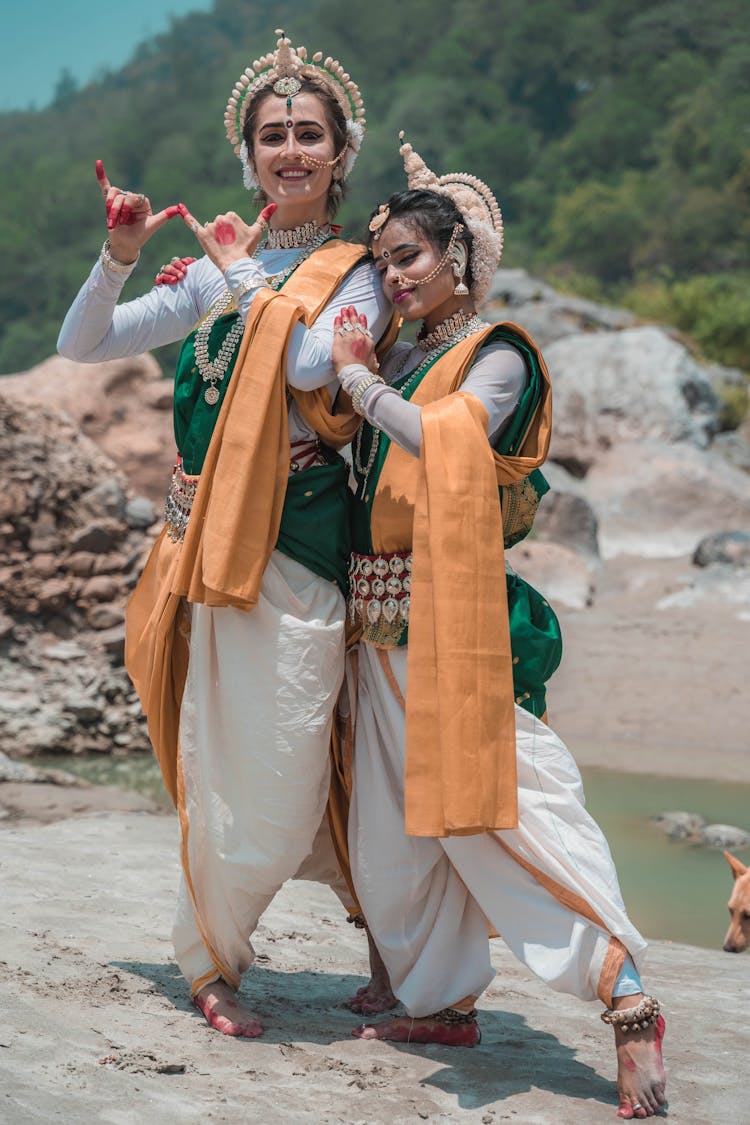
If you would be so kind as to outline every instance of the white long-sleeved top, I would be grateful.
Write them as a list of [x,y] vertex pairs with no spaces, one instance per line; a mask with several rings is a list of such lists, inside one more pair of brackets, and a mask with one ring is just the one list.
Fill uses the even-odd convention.
[[[388,353],[379,370],[385,384],[375,384],[363,394],[362,407],[366,419],[413,456],[419,456],[422,437],[421,406],[402,398],[398,390],[388,384],[414,370],[424,358],[424,353],[418,346],[398,342]],[[504,342],[490,343],[481,349],[461,387],[461,391],[473,394],[488,411],[488,435],[491,444],[497,439],[510,419],[528,382],[528,374],[522,354],[513,346]],[[371,374],[363,365],[348,365],[338,375],[345,389],[351,393],[359,380]]]
[[[205,256],[189,266],[185,278],[173,285],[154,286],[146,295],[118,305],[124,284],[132,272],[113,272],[98,259],[65,317],[58,339],[58,350],[63,356],[81,362],[96,362],[133,355],[183,339],[229,286],[232,291],[245,280],[253,287],[239,298],[239,313],[245,321],[253,299],[268,277],[287,269],[299,254],[297,249],[261,250],[255,258],[242,258],[223,273]],[[365,315],[376,339],[384,331],[391,313],[375,267],[367,262],[352,269],[310,330],[298,323],[293,331],[287,356],[287,381],[298,390],[313,390],[326,385],[334,395],[339,386],[331,361],[334,318],[342,306],[353,305]],[[289,412],[290,440],[308,439],[315,436],[292,401]]]

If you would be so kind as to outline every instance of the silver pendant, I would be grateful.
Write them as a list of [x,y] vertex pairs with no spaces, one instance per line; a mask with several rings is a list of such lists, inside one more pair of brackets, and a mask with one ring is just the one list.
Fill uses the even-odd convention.
[[220,393],[217,387],[212,384],[205,389],[204,398],[207,404],[211,406],[215,405],[219,401]]

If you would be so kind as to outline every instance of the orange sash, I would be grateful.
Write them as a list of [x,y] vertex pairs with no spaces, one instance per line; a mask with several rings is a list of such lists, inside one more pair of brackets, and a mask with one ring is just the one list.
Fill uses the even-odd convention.
[[[376,553],[413,549],[406,697],[406,832],[419,837],[471,834],[517,826],[516,746],[511,654],[505,579],[502,518],[498,486],[515,483],[543,463],[548,451],[551,422],[551,392],[547,370],[539,354],[543,383],[541,398],[515,456],[495,455],[487,440],[487,412],[475,397],[458,391],[490,329],[458,343],[431,367],[410,399],[422,407],[423,440],[419,460],[391,443],[380,475],[372,507],[372,544]],[[533,340],[516,325],[508,325],[533,348]]]
[[[312,324],[363,252],[362,247],[337,241],[328,242],[301,264],[280,292],[261,291],[252,302],[240,350],[208,450],[183,544],[173,543],[163,530],[153,549],[127,609],[126,665],[148,720],[150,737],[169,793],[177,804],[177,764],[179,716],[188,662],[188,631],[181,617],[181,599],[213,606],[235,606],[248,610],[257,602],[263,574],[278,536],[289,470],[289,441],[285,370],[287,346],[296,322]],[[352,439],[360,420],[353,414],[332,417],[326,391],[293,393],[301,411],[328,444],[341,445]]]

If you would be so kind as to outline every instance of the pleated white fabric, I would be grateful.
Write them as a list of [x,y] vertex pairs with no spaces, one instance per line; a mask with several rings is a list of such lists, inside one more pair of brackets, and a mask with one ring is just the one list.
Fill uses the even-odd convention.
[[[191,607],[190,662],[180,718],[180,746],[188,829],[184,845],[194,898],[183,875],[173,936],[177,961],[192,986],[220,976],[217,961],[239,977],[255,957],[249,938],[274,894],[310,855],[317,833],[330,850],[318,870],[328,870],[337,879],[336,867],[325,828],[321,829],[327,796],[329,772],[329,741],[333,709],[342,682],[344,659],[344,598],[337,587],[275,550],[263,578],[259,602],[249,613],[233,608]],[[204,933],[217,958],[210,955]]]
[[[567,748],[548,726],[516,706],[520,827],[516,830],[448,838],[413,837],[405,835],[403,795],[405,716],[374,647],[361,643],[349,845],[354,884],[372,934],[389,971],[394,992],[412,1017],[427,1015],[484,990],[495,975],[489,959],[488,920],[523,964],[555,989],[593,1000],[612,934],[624,944],[637,966],[647,945],[627,917],[607,841],[585,808],[580,774]],[[501,843],[567,891],[583,898],[603,923],[604,929],[562,903],[502,847]],[[402,695],[406,696],[406,648],[387,651],[391,669]]]

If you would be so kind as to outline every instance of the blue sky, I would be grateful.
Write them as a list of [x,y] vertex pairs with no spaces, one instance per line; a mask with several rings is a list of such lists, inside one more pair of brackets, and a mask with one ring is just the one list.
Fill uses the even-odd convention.
[[81,85],[95,76],[101,68],[116,69],[126,62],[139,42],[163,31],[169,26],[170,16],[178,16],[194,10],[209,10],[213,0],[8,0],[3,6],[2,21],[0,25],[0,111],[44,106],[50,101],[61,72],[67,68]]

